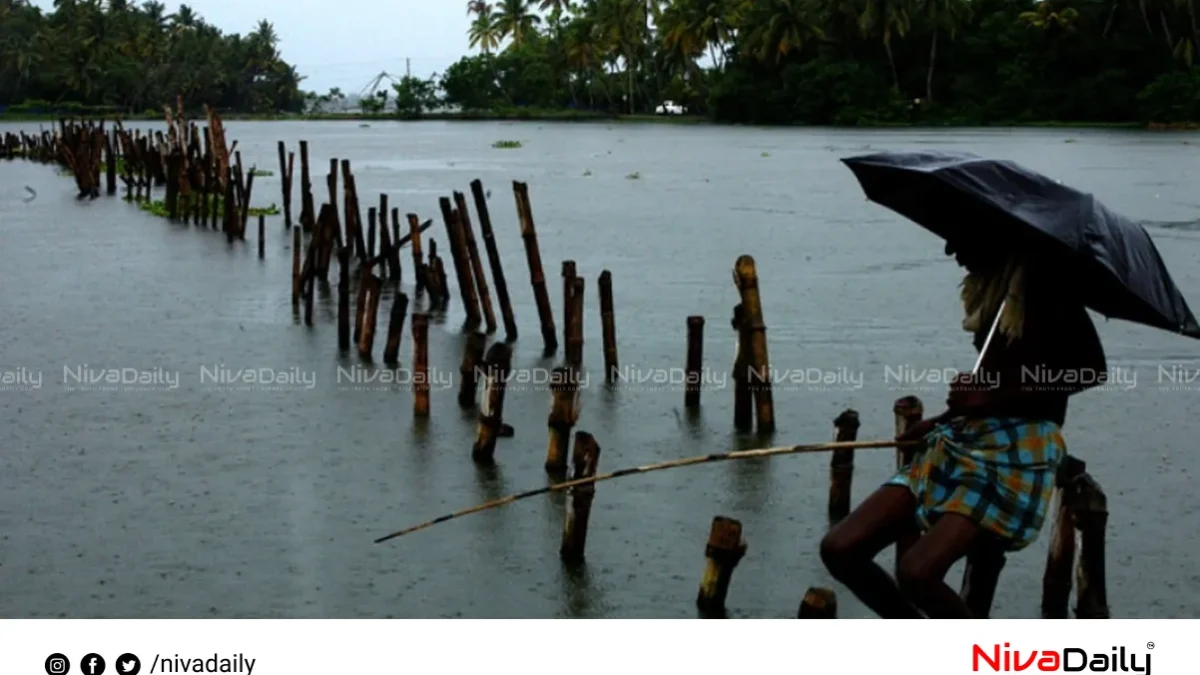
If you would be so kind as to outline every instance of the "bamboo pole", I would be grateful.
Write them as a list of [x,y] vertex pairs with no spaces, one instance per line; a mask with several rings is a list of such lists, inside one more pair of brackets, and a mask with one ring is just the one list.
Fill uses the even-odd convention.
[[474,406],[478,392],[479,374],[479,367],[483,358],[487,335],[478,331],[470,334],[464,344],[463,360],[460,366],[460,386],[458,394],[458,402],[461,408],[470,408]]
[[743,255],[736,260],[734,271],[734,280],[740,294],[745,312],[745,329],[749,342],[745,346],[749,349],[748,358],[749,370],[747,374],[751,382],[751,391],[754,395],[758,433],[772,433],[775,428],[771,374],[767,347],[766,328],[763,317],[758,278],[754,259],[748,255]]
[[414,418],[428,418],[430,414],[430,387],[428,381],[428,337],[429,315],[425,313],[414,313],[412,317],[412,325],[414,350],[413,363],[414,398]]
[[570,335],[574,305],[572,299],[572,295],[574,291],[574,279],[578,276],[575,261],[571,260],[564,260],[561,264],[563,322],[563,333],[562,337],[564,345],[567,345],[566,350],[568,363],[572,360],[570,348]]
[[485,358],[486,370],[485,385],[477,428],[477,436],[472,451],[472,457],[475,462],[482,464],[494,464],[494,453],[496,442],[500,435],[506,386],[511,367],[511,349],[506,343],[495,343],[489,348]]
[[579,379],[577,370],[570,367],[558,367],[552,373],[550,386],[551,396],[551,406],[548,421],[549,437],[547,455],[544,467],[548,473],[555,475],[565,472],[567,467],[567,456],[572,430],[578,420],[579,412]]
[[510,504],[520,500],[593,482],[600,482],[621,477],[716,462],[755,459],[794,454],[804,454],[830,451],[848,448],[865,449],[894,448],[903,444],[893,439],[873,441],[859,441],[852,443],[825,443],[776,447],[736,451],[722,454],[702,455],[624,469],[583,479],[568,481],[507,496],[439,517],[421,524],[400,530],[376,539],[375,544],[419,531],[450,520]]
[[713,520],[705,552],[705,569],[703,574],[697,599],[697,605],[703,612],[724,613],[726,599],[733,572],[747,550],[747,545],[742,536],[742,525],[740,521],[722,516],[716,516]]
[[482,321],[474,280],[472,276],[470,257],[466,250],[463,233],[459,219],[451,203],[450,198],[441,197],[439,203],[447,233],[447,245],[450,250],[463,305],[467,317],[466,326],[472,329]]
[[[338,342],[340,351],[345,352],[350,349],[351,340],[350,307],[350,248],[346,246],[341,246],[338,252],[339,277],[338,290]],[[298,239],[300,231],[298,227],[294,231]]]
[[[566,564],[583,562],[591,507],[595,492],[595,483],[586,483],[570,489],[559,556]],[[580,431],[575,434],[572,478],[576,480],[595,477],[601,448],[590,433]]]
[[749,353],[745,310],[743,304],[737,304],[734,309],[731,323],[735,332],[735,356],[732,377],[734,385],[734,428],[740,432],[749,431],[753,426],[753,396],[751,392],[750,385],[748,357]]
[[384,355],[384,362],[390,364],[398,363],[398,355],[409,302],[408,296],[403,293],[397,293],[394,302],[390,315],[387,338]]
[[602,330],[605,376],[606,382],[613,382],[619,370],[616,336],[614,307],[612,291],[612,276],[610,270],[603,270],[598,281]]
[[692,409],[700,407],[702,383],[701,371],[703,362],[703,335],[705,320],[703,316],[688,316],[687,321],[687,342],[685,392],[685,408]]
[[1053,520],[1046,565],[1043,576],[1043,589],[1041,605],[1042,619],[1069,619],[1069,601],[1072,588],[1076,551],[1076,538],[1072,503],[1077,500],[1075,479],[1083,473],[1083,463],[1069,455],[1057,471],[1055,482]]
[[368,271],[364,276],[367,295],[366,309],[361,334],[361,338],[358,344],[359,355],[363,360],[370,361],[372,357],[373,347],[377,324],[378,308],[382,281],[379,277]]
[[524,244],[531,282],[541,325],[545,353],[552,354],[557,348],[558,344],[549,297],[547,291],[534,222],[526,184],[515,180],[513,186],[521,234]]
[[301,163],[301,214],[300,218],[301,226],[304,232],[311,232],[314,224],[315,215],[308,152],[308,144],[306,140],[299,140]]
[[486,327],[486,331],[489,335],[497,331],[497,323],[493,308],[489,286],[487,282],[472,225],[469,210],[463,193],[455,191],[453,195],[459,226],[462,232],[466,255],[468,256]]
[[487,254],[505,329],[506,341],[512,343],[518,339],[518,331],[498,248],[496,243],[485,195],[481,181],[477,179],[471,182],[471,189],[480,224],[480,231]]

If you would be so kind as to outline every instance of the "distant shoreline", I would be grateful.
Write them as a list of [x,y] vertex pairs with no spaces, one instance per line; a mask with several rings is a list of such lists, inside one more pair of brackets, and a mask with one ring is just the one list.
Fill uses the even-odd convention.
[[[760,126],[756,125],[731,125],[714,122],[703,116],[691,115],[676,116],[643,114],[627,115],[569,110],[519,110],[515,111],[442,112],[425,114],[418,117],[401,117],[394,114],[345,113],[291,114],[264,114],[223,112],[220,117],[225,121],[273,121],[294,122],[335,121],[364,123],[442,121],[468,122],[481,121],[609,123],[652,123],[680,125],[727,126]],[[1200,131],[1200,123],[1147,124],[1136,122],[1093,122],[1049,121],[1021,122],[1007,121],[987,124],[894,123],[831,127],[842,129],[957,129],[980,128],[1051,128],[1140,129],[1164,131]],[[70,115],[50,114],[14,114],[0,113],[0,122],[54,122]],[[161,115],[130,114],[95,116],[96,119],[131,121],[162,121]],[[762,128],[791,128],[809,126],[797,124],[793,125],[761,125]]]

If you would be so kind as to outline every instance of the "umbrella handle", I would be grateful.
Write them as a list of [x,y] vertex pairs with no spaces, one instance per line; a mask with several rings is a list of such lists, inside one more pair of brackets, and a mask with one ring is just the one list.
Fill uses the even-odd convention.
[[978,373],[984,358],[997,330],[1000,320],[1000,318],[1004,311],[1007,302],[1006,298],[1000,305],[984,343],[980,351],[979,355],[972,371],[973,375]]

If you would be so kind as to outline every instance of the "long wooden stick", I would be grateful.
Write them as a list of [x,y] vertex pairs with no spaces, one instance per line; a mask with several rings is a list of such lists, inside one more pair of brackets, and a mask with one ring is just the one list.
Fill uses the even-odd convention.
[[522,499],[578,486],[630,475],[713,462],[760,458],[782,455],[819,452],[847,449],[869,449],[916,445],[917,441],[900,442],[895,440],[879,441],[831,442],[817,444],[788,446],[736,451],[720,454],[705,455],[646,465],[564,482],[507,496],[460,511],[445,515],[424,523],[391,533],[375,540],[376,544],[437,525],[450,520],[509,504]]

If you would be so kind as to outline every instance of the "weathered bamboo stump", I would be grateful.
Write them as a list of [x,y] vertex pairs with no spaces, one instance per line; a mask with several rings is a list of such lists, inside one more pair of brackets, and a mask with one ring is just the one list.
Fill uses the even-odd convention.
[[837,600],[834,591],[826,588],[812,587],[807,590],[798,609],[797,619],[837,619]]
[[701,611],[709,613],[723,613],[730,583],[734,570],[745,554],[748,547],[742,537],[742,525],[739,521],[722,516],[716,516],[713,520],[705,552],[706,563],[697,598],[697,605]]
[[570,361],[570,351],[569,345],[573,306],[572,295],[574,291],[574,279],[578,276],[575,260],[565,260],[561,262],[562,294],[563,328],[562,340],[564,345],[568,345],[567,350],[567,360]]
[[1112,617],[1107,601],[1105,555],[1105,533],[1107,522],[1107,497],[1093,478],[1086,473],[1078,478],[1078,498],[1074,507],[1075,523],[1080,536],[1079,556],[1076,572],[1077,589],[1075,614],[1078,619],[1108,619]]
[[447,242],[455,270],[461,298],[467,316],[465,328],[472,329],[480,323],[482,319],[472,272],[470,257],[467,252],[460,220],[452,206],[450,198],[442,197],[439,202],[447,234]]
[[258,217],[258,258],[261,260],[265,259],[265,216],[261,214]]
[[469,335],[464,345],[464,353],[460,368],[460,388],[458,394],[458,404],[463,408],[474,408],[478,392],[479,372],[487,340],[487,334],[480,332],[475,332]]
[[[405,293],[397,293],[394,302],[390,315],[387,339],[384,355],[384,362],[390,364],[398,363],[399,350],[402,339],[403,330],[410,298]],[[346,250],[348,258],[348,247],[342,250]]]
[[511,369],[511,348],[505,343],[496,343],[489,348],[485,357],[486,369],[485,385],[477,428],[477,436],[472,451],[472,457],[475,462],[482,464],[494,464],[494,454],[496,442],[501,433],[504,400],[508,377]]
[[368,271],[364,276],[367,297],[365,307],[365,314],[362,320],[361,337],[358,343],[359,357],[366,361],[371,361],[374,341],[377,324],[378,308],[382,283],[380,278]]
[[[853,448],[834,450],[831,455],[830,471],[831,475],[828,509],[828,516],[831,523],[839,522],[850,513],[852,478],[855,453]],[[835,430],[834,442],[851,442],[856,440],[860,422],[858,413],[851,409],[846,409],[834,420]]]
[[314,202],[312,192],[308,150],[308,144],[306,140],[299,140],[301,163],[301,214],[300,218],[301,226],[304,232],[311,232],[315,222]]
[[1085,471],[1084,463],[1068,455],[1056,473],[1054,509],[1049,515],[1053,518],[1048,555],[1043,577],[1042,619],[1065,619],[1069,617],[1069,603],[1073,582],[1073,569],[1075,564],[1076,548],[1075,522],[1073,505],[1077,500],[1077,480]]
[[[560,557],[564,562],[573,564],[583,562],[591,507],[595,493],[595,483],[590,483],[569,488],[567,507],[560,551]],[[575,433],[572,480],[577,480],[595,477],[601,448],[590,433],[580,431]]]
[[617,375],[619,367],[612,288],[612,275],[609,270],[605,270],[600,274],[598,282],[602,330],[605,376],[606,382],[610,383],[614,381]]
[[734,428],[740,432],[750,431],[753,427],[753,396],[751,392],[749,375],[750,369],[748,359],[749,351],[747,347],[748,341],[746,327],[746,314],[742,304],[737,304],[734,309],[731,323],[735,333],[735,353],[732,377],[734,394]]
[[414,410],[414,418],[428,418],[430,414],[430,387],[428,379],[428,337],[429,315],[425,313],[414,313],[411,322],[414,354],[413,358]]
[[547,455],[544,467],[547,472],[553,475],[564,473],[567,467],[567,456],[572,430],[578,420],[579,412],[579,381],[578,372],[570,367],[558,367],[552,373],[550,388],[552,401],[548,421],[549,437]]
[[484,272],[483,265],[475,237],[465,196],[463,193],[455,191],[453,197],[465,247],[465,251],[469,259],[473,278],[475,282],[486,328],[486,333],[490,335],[497,331],[497,323],[493,308],[489,286]]
[[487,253],[498,300],[501,310],[507,342],[515,342],[518,338],[518,332],[505,277],[490,218],[482,183],[478,179],[471,181],[471,189],[480,223],[480,231]]
[[684,407],[690,409],[698,408],[700,405],[703,380],[701,371],[703,363],[703,336],[705,320],[703,316],[688,316],[687,321],[687,343],[685,389]]
[[748,348],[747,358],[749,370],[747,374],[754,398],[758,432],[763,435],[773,432],[775,428],[772,387],[772,374],[769,363],[766,332],[759,289],[759,282],[754,259],[747,254],[736,259],[734,270],[734,282],[741,296],[741,303],[745,312],[744,328],[749,343],[742,346]]
[[541,325],[545,353],[552,354],[557,348],[558,344],[549,296],[547,290],[529,197],[527,184],[514,180],[513,187],[521,234],[524,244],[531,282]]
[[576,275],[572,280],[572,290],[570,298],[571,304],[571,311],[568,325],[568,336],[565,349],[568,363],[577,369],[582,367],[583,359],[584,335],[584,306],[585,278]]

